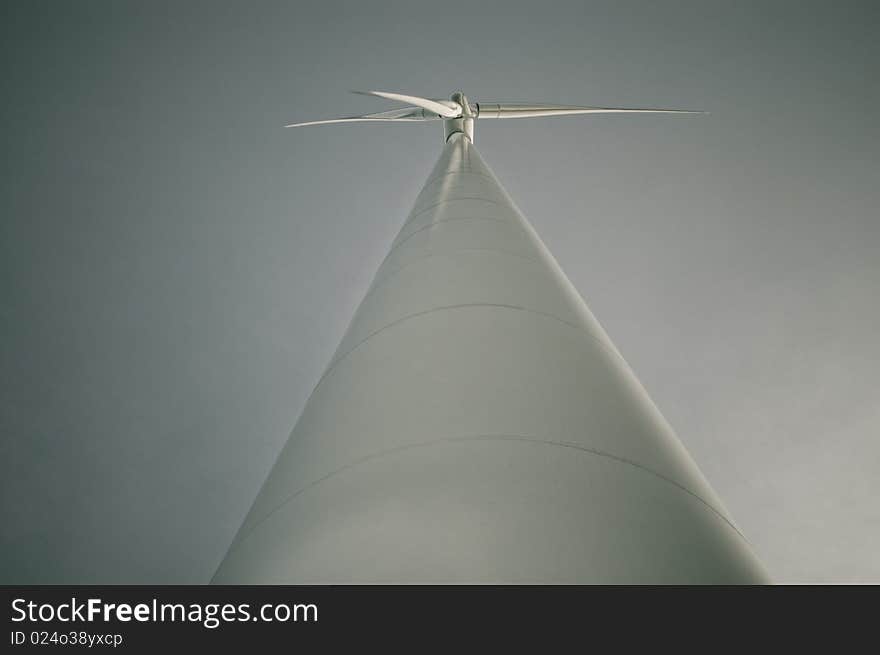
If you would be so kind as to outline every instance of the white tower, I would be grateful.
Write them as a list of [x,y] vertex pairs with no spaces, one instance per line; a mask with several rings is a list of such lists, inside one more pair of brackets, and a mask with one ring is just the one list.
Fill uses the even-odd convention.
[[[588,113],[586,108],[494,104],[470,105],[461,93],[444,102],[382,93],[418,105],[374,120],[444,120],[447,140],[442,153],[345,334],[215,576],[215,583],[764,583],[768,579],[750,547],[673,432],[525,217],[519,212],[473,145],[473,119],[556,113]],[[450,117],[423,105],[429,101],[459,114]]]

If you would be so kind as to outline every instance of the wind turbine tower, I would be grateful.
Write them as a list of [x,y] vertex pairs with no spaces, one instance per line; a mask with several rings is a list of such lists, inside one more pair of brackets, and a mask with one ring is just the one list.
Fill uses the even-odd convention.
[[769,580],[748,543],[631,370],[524,216],[520,213],[474,146],[474,124],[481,120],[603,113],[690,113],[656,109],[618,109],[469,101],[460,91],[443,101],[383,92],[369,93],[407,106],[382,113],[291,125],[368,121],[443,121],[444,148],[345,334],[214,577],[216,583],[510,583],[761,584]]

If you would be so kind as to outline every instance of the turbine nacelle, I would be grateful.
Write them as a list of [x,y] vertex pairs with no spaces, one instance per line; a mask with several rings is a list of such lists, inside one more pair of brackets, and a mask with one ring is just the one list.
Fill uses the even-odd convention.
[[478,114],[478,107],[472,107],[464,94],[460,91],[456,91],[451,96],[450,100],[458,105],[460,109],[460,116],[444,120],[444,133],[445,141],[449,140],[454,133],[463,133],[472,143],[474,139],[474,120]]
[[503,102],[470,103],[462,91],[453,92],[449,100],[431,99],[416,96],[380,91],[354,92],[383,98],[408,105],[403,108],[371,114],[290,124],[284,127],[292,127],[351,122],[415,122],[443,120],[444,132],[446,141],[459,132],[473,142],[474,136],[474,121],[478,119],[494,118],[499,119],[541,117],[584,114],[659,113],[670,114],[701,114],[707,112],[687,110],[657,109],[614,108]]

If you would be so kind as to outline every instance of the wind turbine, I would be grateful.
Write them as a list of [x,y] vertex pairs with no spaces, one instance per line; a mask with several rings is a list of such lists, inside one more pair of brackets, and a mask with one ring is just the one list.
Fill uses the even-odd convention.
[[460,90],[452,94],[450,100],[428,99],[416,96],[377,91],[358,92],[353,93],[384,98],[410,105],[399,109],[370,114],[289,124],[284,127],[296,127],[353,122],[413,122],[443,120],[447,142],[452,134],[463,133],[473,144],[474,136],[474,121],[480,119],[502,119],[544,117],[585,114],[617,114],[640,113],[691,114],[706,113],[701,111],[666,109],[654,109],[614,108],[499,102],[471,103]]
[[667,109],[631,109],[495,102],[472,103],[459,91],[447,101],[371,90],[371,95],[406,104],[403,108],[372,114],[291,124],[287,127],[353,122],[443,122],[446,145],[340,343],[213,579],[217,583],[762,583],[769,578],[733,520],[569,280],[473,146],[475,120],[609,113],[702,113]]

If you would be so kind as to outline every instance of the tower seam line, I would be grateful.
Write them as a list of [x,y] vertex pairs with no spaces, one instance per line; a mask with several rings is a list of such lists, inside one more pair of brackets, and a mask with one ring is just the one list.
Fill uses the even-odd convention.
[[463,443],[481,441],[501,441],[529,443],[573,449],[617,462],[649,474],[669,484],[693,497],[724,521],[746,544],[751,545],[741,531],[719,510],[695,492],[671,478],[633,460],[598,449],[592,448],[571,442],[553,440],[517,434],[481,434],[468,436],[446,437],[422,443],[412,444],[405,444],[381,451],[368,454],[333,470],[303,486],[279,503],[252,525],[248,531],[229,549],[227,556],[234,551],[255,532],[259,526],[303,493],[336,475],[356,467],[361,464],[403,451],[452,443]]

